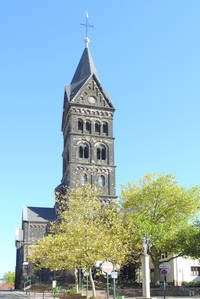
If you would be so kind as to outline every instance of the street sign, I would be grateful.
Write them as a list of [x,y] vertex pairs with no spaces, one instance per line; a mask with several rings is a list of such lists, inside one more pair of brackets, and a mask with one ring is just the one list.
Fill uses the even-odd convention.
[[170,266],[166,264],[160,264],[159,267],[161,269],[165,269],[169,270],[170,268]]
[[115,271],[119,271],[120,269],[120,265],[116,263],[113,265],[113,270]]
[[162,276],[166,276],[168,274],[168,270],[166,269],[161,269],[160,273],[161,273]]
[[83,270],[83,276],[85,277],[89,276],[89,272],[87,270]]
[[103,263],[102,266],[102,271],[107,273],[110,274],[111,274],[111,273],[113,269],[113,264],[110,262],[107,261]]
[[102,266],[102,261],[97,261],[96,263],[96,267],[99,268]]
[[58,281],[54,280],[52,282],[52,289],[56,288],[57,284],[57,282]]
[[116,279],[117,277],[117,272],[111,272],[111,278]]

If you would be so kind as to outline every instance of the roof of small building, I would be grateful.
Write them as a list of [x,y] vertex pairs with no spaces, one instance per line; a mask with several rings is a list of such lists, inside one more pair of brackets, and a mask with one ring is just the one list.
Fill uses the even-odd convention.
[[56,212],[55,208],[37,207],[25,207],[27,206],[23,207],[22,219],[23,221],[38,222],[45,222],[54,221],[56,218]]

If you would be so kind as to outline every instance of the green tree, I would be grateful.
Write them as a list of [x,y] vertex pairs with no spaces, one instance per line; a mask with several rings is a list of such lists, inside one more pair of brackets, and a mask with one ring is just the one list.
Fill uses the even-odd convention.
[[6,272],[3,276],[3,280],[5,283],[9,283],[14,284],[15,282],[15,272],[14,272],[8,271],[10,272]]
[[95,286],[92,277],[92,268],[98,260],[104,261],[107,259],[114,263],[122,264],[126,259],[129,252],[128,235],[123,225],[123,219],[117,211],[116,206],[106,205],[99,200],[99,191],[87,184],[80,188],[72,189],[66,189],[64,194],[58,194],[57,207],[60,215],[57,221],[53,223],[50,228],[51,234],[42,240],[38,241],[37,246],[32,247],[31,261],[35,263],[41,268],[48,268],[54,271],[67,269],[75,271],[76,286],[77,284],[76,269],[81,268],[88,271],[93,290],[93,296],[96,297]]
[[[177,236],[178,232],[179,232],[188,226],[191,221],[196,217],[199,211],[200,201],[200,189],[198,185],[187,190],[183,187],[179,186],[174,176],[167,174],[149,174],[151,175],[146,175],[139,181],[134,184],[129,183],[128,186],[122,186],[121,202],[122,210],[128,227],[130,238],[134,233],[137,237],[139,243],[144,236],[149,239],[149,243],[148,252],[154,266],[155,276],[154,274],[155,283],[159,285],[160,275],[159,267],[162,252],[167,252],[170,257],[168,260],[172,259],[179,255],[183,255]],[[173,254],[177,252],[177,256]]]
[[200,259],[200,223],[198,219],[194,224],[192,224],[185,228],[179,231],[177,235],[177,239],[176,241],[179,245],[180,248],[177,248],[177,252],[181,252],[183,256],[190,257],[196,259]]

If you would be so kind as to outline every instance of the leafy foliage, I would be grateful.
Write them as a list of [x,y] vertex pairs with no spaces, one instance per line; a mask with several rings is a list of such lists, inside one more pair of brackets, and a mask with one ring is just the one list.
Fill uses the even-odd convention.
[[9,283],[14,284],[15,282],[15,272],[14,272],[8,271],[10,272],[6,272],[3,277],[3,281],[6,283]]
[[110,262],[121,264],[126,260],[130,250],[127,231],[123,224],[123,217],[118,213],[115,205],[106,205],[99,200],[100,191],[87,184],[82,187],[74,189],[65,189],[65,194],[58,194],[57,207],[59,214],[58,220],[50,225],[50,234],[46,237],[38,242],[32,249],[31,261],[35,263],[40,268],[48,268],[53,271],[57,270],[82,268],[89,271],[91,279],[91,270],[98,260],[105,261],[107,258]]
[[181,250],[184,256],[188,256],[193,258],[196,259],[200,259],[200,224],[199,220],[193,224],[178,232],[177,237],[177,243],[178,243],[180,248],[179,251]]
[[[187,227],[192,220],[198,215],[200,204],[200,189],[198,185],[187,190],[183,187],[179,186],[174,176],[167,174],[165,175],[157,173],[144,176],[142,179],[134,184],[129,183],[128,186],[122,186],[121,203],[122,207],[122,211],[126,220],[129,231],[131,237],[134,231],[138,239],[139,243],[145,235],[149,240],[149,244],[148,251],[154,265],[155,273],[157,270],[157,276],[159,275],[159,265],[162,252],[168,252],[168,254],[172,254],[181,249],[178,242],[177,233]],[[156,276],[156,281],[160,278]]]

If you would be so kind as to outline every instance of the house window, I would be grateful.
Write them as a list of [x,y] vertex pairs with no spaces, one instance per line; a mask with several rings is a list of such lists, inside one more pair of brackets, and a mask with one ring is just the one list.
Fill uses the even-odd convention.
[[97,160],[106,160],[106,149],[104,145],[99,145],[97,148]]
[[161,252],[161,259],[164,259],[168,257],[168,253],[167,252],[163,252],[162,254]]
[[200,276],[200,267],[198,266],[192,266],[191,268],[191,272],[192,276]]
[[87,175],[86,174],[82,176],[81,179],[81,184],[83,185],[87,183]]
[[102,174],[99,178],[99,185],[100,187],[104,187],[105,185],[105,178]]
[[89,149],[87,144],[81,144],[79,147],[79,158],[89,158]]
[[86,121],[86,129],[87,133],[91,134],[91,122],[90,121]]
[[100,134],[101,128],[100,129],[101,126],[99,122],[96,122],[95,125],[95,132],[98,134]]
[[108,135],[108,125],[105,121],[103,124],[103,133],[107,135]]
[[78,131],[82,133],[83,133],[83,120],[82,119],[78,119]]

